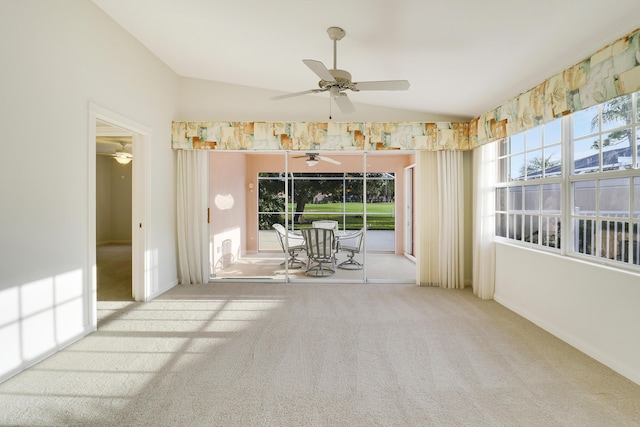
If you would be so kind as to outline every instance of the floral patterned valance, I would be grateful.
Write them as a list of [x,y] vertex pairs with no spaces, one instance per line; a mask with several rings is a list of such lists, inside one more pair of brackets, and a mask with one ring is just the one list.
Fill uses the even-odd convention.
[[172,149],[233,150],[314,150],[322,151],[353,150],[372,151],[381,150],[469,150],[469,123],[428,123],[406,122],[388,123],[366,122],[178,122],[172,122]]
[[564,71],[551,77],[539,85],[526,92],[515,97],[470,122],[470,145],[474,147],[515,134],[551,121],[562,116],[599,104],[614,98],[640,90],[640,29],[603,48],[587,59]]

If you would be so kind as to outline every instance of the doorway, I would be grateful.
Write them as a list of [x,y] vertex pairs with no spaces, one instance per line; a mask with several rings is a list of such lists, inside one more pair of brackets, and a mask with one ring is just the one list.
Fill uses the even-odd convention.
[[87,242],[88,262],[87,271],[90,272],[87,282],[86,302],[88,323],[95,325],[97,320],[97,225],[96,221],[97,211],[96,165],[97,149],[96,143],[100,129],[106,127],[113,128],[115,133],[127,133],[131,143],[131,156],[135,160],[131,162],[131,207],[129,219],[131,235],[131,291],[132,299],[136,301],[146,301],[149,297],[149,279],[146,264],[147,243],[146,239],[147,179],[147,151],[151,132],[150,128],[94,104],[89,104],[88,175],[89,184],[88,189],[88,233]]
[[132,276],[132,161],[132,133],[126,130],[98,120],[96,124],[96,261],[97,301],[133,301]]

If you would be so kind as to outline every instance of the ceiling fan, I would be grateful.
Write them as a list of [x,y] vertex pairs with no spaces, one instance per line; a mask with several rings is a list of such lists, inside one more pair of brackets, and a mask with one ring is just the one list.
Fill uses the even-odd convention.
[[336,27],[329,27],[327,32],[331,40],[333,40],[333,48],[334,56],[333,69],[327,69],[325,65],[320,61],[308,59],[302,61],[321,79],[318,84],[319,88],[305,91],[287,94],[270,98],[273,100],[277,100],[314,93],[329,91],[331,99],[335,101],[341,112],[347,114],[356,110],[347,95],[344,91],[348,90],[355,91],[388,90],[407,90],[410,83],[406,80],[370,81],[358,82],[352,82],[350,73],[344,70],[337,69],[337,42],[343,38],[346,33],[342,28]]
[[312,167],[318,164],[318,161],[322,160],[336,165],[340,165],[342,163],[336,160],[325,156],[321,156],[317,153],[306,153],[305,155],[299,156],[295,156],[292,158],[306,158],[306,161],[307,165]]

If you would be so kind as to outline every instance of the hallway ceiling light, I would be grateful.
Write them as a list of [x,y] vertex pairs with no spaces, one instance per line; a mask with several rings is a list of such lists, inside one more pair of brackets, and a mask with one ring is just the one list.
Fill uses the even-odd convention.
[[125,165],[131,162],[132,160],[132,154],[128,152],[125,151],[125,143],[121,143],[122,147],[122,151],[116,151],[116,152],[113,156],[114,160],[120,164]]

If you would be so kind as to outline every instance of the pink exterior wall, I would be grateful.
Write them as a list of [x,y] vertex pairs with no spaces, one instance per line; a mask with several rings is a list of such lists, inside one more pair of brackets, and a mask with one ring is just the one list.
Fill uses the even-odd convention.
[[210,155],[210,236],[211,272],[241,257],[246,251],[246,229],[247,219],[245,213],[250,211],[247,207],[247,187],[245,183],[245,154],[234,152],[217,152]]

